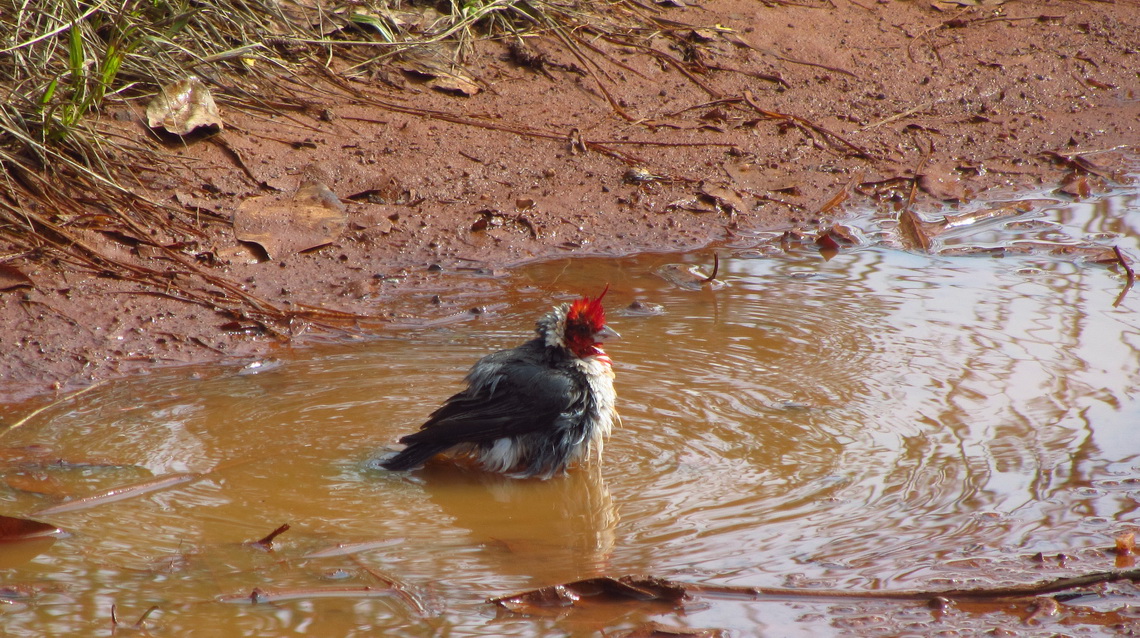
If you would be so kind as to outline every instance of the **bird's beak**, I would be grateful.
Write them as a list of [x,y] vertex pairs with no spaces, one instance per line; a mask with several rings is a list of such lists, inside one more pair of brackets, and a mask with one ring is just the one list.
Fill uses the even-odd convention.
[[599,342],[603,342],[609,340],[616,340],[621,338],[620,334],[608,326],[602,326],[604,327],[593,335],[595,340]]

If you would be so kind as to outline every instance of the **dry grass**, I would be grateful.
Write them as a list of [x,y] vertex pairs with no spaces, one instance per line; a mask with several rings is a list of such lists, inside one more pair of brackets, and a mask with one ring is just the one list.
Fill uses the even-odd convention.
[[[290,92],[300,84],[288,80],[300,67],[316,65],[328,74],[333,59],[342,59],[341,76],[364,73],[408,48],[443,43],[461,64],[477,37],[518,37],[523,33],[545,32],[563,43],[588,68],[598,51],[584,37],[637,39],[670,27],[656,20],[653,10],[633,0],[607,2],[524,0],[367,1],[350,5],[261,0],[58,0],[51,2],[0,0],[0,264],[46,259],[163,289],[195,302],[268,324],[289,318],[285,312],[243,293],[200,268],[189,255],[167,247],[191,242],[203,232],[187,211],[148,200],[136,180],[142,166],[161,171],[166,164],[163,148],[156,140],[128,138],[98,116],[129,104],[136,109],[164,85],[194,73],[207,81],[220,101],[232,108],[275,110],[287,105],[303,106],[306,101]],[[116,233],[153,246],[166,260],[162,267],[110,257],[83,240],[83,228]],[[215,295],[195,295],[180,281],[206,281]],[[253,85],[274,87],[271,101],[240,88]]]

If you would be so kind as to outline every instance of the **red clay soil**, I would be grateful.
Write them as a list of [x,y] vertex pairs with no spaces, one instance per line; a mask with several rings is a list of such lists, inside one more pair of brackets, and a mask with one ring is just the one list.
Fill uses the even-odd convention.
[[[432,89],[427,78],[384,65],[336,88],[319,77],[282,80],[308,107],[270,112],[237,102],[224,84],[211,86],[221,102],[224,131],[168,145],[169,165],[137,172],[140,194],[194,212],[203,237],[168,247],[208,276],[165,289],[29,256],[7,261],[0,296],[0,402],[13,402],[160,365],[257,354],[320,332],[312,307],[378,318],[365,329],[379,331],[396,311],[435,317],[473,304],[451,298],[469,279],[452,275],[476,269],[497,270],[544,257],[690,250],[756,229],[811,227],[870,201],[857,193],[903,198],[917,174],[919,210],[951,210],[959,202],[1024,189],[1054,188],[1072,174],[1113,172],[1079,154],[1112,149],[1135,150],[1140,138],[1140,6],[1131,1],[949,1],[837,0],[824,4],[711,0],[703,3],[661,3],[659,17],[703,28],[677,28],[677,37],[643,37],[642,48],[594,39],[579,59],[554,38],[530,37],[523,52],[493,41],[479,41],[465,65],[480,91],[467,96]],[[308,251],[312,232],[284,226],[239,229],[239,234],[263,233],[261,245],[236,239],[234,214],[291,198],[305,182],[321,183],[343,202],[345,218],[326,227],[328,245]],[[120,260],[159,270],[176,267],[170,253],[123,234],[86,230],[85,242]],[[139,140],[148,135],[140,103],[130,103],[108,120]],[[262,321],[242,310],[239,293],[296,317],[289,323]],[[219,300],[216,306],[185,300],[179,289]]]

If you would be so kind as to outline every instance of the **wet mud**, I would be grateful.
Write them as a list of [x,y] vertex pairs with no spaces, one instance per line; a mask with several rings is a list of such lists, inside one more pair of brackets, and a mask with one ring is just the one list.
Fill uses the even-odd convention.
[[[1119,154],[1140,142],[1140,96],[1136,95],[1140,19],[1130,3],[1036,1],[999,3],[910,2],[759,3],[728,0],[656,9],[678,26],[665,37],[645,33],[640,47],[599,40],[588,69],[554,38],[528,37],[529,57],[500,41],[478,41],[465,67],[480,91],[442,91],[415,73],[377,68],[342,86],[301,77],[289,89],[304,95],[311,108],[278,112],[236,102],[217,87],[223,131],[169,144],[170,165],[135,169],[140,193],[194,213],[202,236],[169,249],[91,225],[80,234],[92,247],[138,266],[162,271],[171,267],[170,249],[208,274],[212,281],[172,279],[167,289],[25,254],[8,262],[0,277],[0,399],[17,413],[53,394],[163,366],[264,355],[321,340],[380,334],[409,323],[460,320],[501,303],[494,287],[477,284],[522,263],[560,257],[688,250],[758,231],[824,227],[862,207],[950,214],[969,202],[1040,189],[1079,199],[1110,188],[1121,178]],[[129,138],[147,135],[143,105],[130,104],[107,116],[105,124]],[[249,319],[238,299],[255,299],[292,318],[270,324]],[[276,226],[265,221],[297,199],[306,192],[309,215]],[[329,214],[312,224],[314,208]]]

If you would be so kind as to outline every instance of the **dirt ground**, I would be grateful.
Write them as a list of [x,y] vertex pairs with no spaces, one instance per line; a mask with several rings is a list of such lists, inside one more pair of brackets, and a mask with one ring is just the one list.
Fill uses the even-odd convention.
[[[0,281],[0,403],[21,402],[157,366],[259,354],[329,333],[322,325],[356,323],[377,332],[395,315],[438,317],[493,300],[454,295],[472,270],[494,271],[553,256],[688,250],[760,229],[813,228],[858,206],[900,206],[915,182],[918,211],[950,212],[963,203],[1028,189],[1061,188],[1077,197],[1113,181],[1115,156],[1094,151],[1134,152],[1140,140],[1140,6],[1131,1],[849,0],[798,3],[712,0],[651,5],[660,17],[680,24],[669,34],[639,34],[639,46],[585,38],[577,56],[553,36],[526,38],[523,48],[496,41],[478,41],[459,81],[447,82],[391,64],[336,86],[315,75],[282,82],[308,105],[298,110],[240,103],[222,82],[211,87],[220,102],[224,131],[167,143],[168,165],[132,169],[139,193],[194,213],[201,236],[178,242],[156,231],[146,239],[90,228],[79,232],[92,247],[145,268],[183,272],[189,262],[208,278],[169,275],[179,285],[166,289],[28,255],[7,262]],[[107,125],[139,140],[149,135],[140,101],[105,114]],[[248,309],[259,305],[291,319],[274,322]]]

